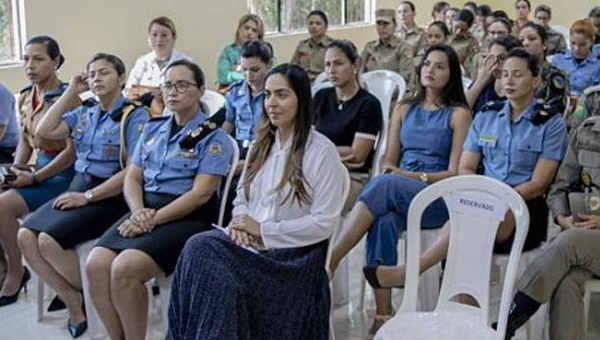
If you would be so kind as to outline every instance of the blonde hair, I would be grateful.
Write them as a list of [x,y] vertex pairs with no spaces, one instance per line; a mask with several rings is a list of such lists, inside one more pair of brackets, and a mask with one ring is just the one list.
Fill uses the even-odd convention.
[[589,19],[580,19],[575,21],[572,25],[570,29],[570,35],[573,35],[575,33],[583,34],[585,38],[593,42],[595,37],[594,27]]
[[235,32],[234,39],[234,43],[238,45],[240,44],[239,30],[245,23],[249,21],[253,21],[257,24],[258,28],[258,40],[263,40],[265,32],[264,24],[262,20],[258,15],[252,14],[246,14],[239,19],[237,28]]

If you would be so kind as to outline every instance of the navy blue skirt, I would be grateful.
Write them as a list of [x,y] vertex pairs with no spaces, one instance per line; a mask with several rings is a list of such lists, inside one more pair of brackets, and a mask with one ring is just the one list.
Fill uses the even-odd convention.
[[[71,249],[84,242],[98,238],[114,223],[129,210],[123,196],[119,195],[89,204],[85,206],[68,210],[59,210],[52,207],[54,200],[49,201],[36,210],[24,223],[23,227],[38,232],[43,232],[51,236],[60,244],[63,249]],[[73,179],[67,192],[84,192],[101,184],[105,179],[92,177],[78,173]]]
[[[149,233],[142,234],[133,238],[124,238],[119,234],[118,227],[130,216],[130,212],[114,223],[98,241],[95,245],[119,252],[128,249],[136,249],[148,254],[159,266],[167,276],[173,272],[179,256],[187,240],[195,234],[211,229],[211,223],[215,223],[218,218],[218,208],[216,196],[214,196],[193,213],[183,218],[156,227]],[[144,206],[158,210],[179,197],[174,195],[159,194],[144,192]]]
[[298,340],[327,340],[329,328],[330,294],[325,266],[327,241],[300,248],[278,249],[256,254],[237,246],[222,231],[211,231],[194,236],[188,241],[178,262],[172,286],[169,314],[169,328],[166,339],[207,340],[271,340],[275,339]]

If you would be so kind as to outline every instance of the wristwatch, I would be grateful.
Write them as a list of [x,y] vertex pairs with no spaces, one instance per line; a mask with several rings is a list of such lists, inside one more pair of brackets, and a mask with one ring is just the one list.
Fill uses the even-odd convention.
[[91,203],[94,197],[93,191],[91,190],[87,190],[86,192],[85,190],[84,196],[88,203]]
[[419,178],[422,182],[427,183],[428,183],[428,177],[427,173],[424,173],[424,172],[420,174]]

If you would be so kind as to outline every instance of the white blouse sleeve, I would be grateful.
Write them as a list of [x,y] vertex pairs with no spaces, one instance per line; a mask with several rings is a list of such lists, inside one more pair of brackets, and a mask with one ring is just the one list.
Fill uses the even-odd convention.
[[[245,178],[246,174],[247,166],[244,166],[241,176],[240,176],[236,190],[236,196],[233,202],[232,219],[238,216],[243,215],[249,215],[250,211],[248,203],[249,203],[244,192],[244,185],[243,185]],[[228,193],[223,193],[226,194]]]
[[143,69],[144,69],[144,59],[145,58],[141,57],[137,59],[135,64],[130,73],[125,87],[130,88],[134,85],[139,85],[141,81]]
[[261,235],[265,245],[269,248],[290,248],[306,246],[325,240],[331,235],[333,228],[339,221],[343,204],[342,195],[345,178],[343,166],[338,153],[333,144],[328,144],[322,151],[317,153],[316,157],[307,158],[308,163],[303,165],[307,180],[312,189],[312,200],[308,214],[296,219],[282,220],[277,222],[269,221],[261,223]]

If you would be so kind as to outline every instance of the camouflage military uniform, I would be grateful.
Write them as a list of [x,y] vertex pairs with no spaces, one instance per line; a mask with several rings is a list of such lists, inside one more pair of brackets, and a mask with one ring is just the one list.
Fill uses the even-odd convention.
[[567,49],[567,44],[564,36],[560,33],[556,31],[551,28],[547,28],[547,34],[548,38],[547,43],[546,55],[554,55],[558,51]]
[[413,56],[422,55],[426,47],[426,33],[424,29],[415,25],[412,29],[407,30],[399,26],[395,33],[396,36],[403,42],[411,46],[413,50]]
[[473,73],[473,68],[477,66],[473,64],[473,59],[479,50],[479,44],[476,38],[469,33],[464,35],[454,37],[449,45],[455,50],[459,58],[459,61],[464,68],[465,74],[469,75]]
[[470,30],[470,32],[480,43],[484,40],[486,33],[485,29],[482,25],[478,24],[473,24]]
[[551,64],[547,62],[544,62],[540,71],[542,82],[537,88],[534,95],[539,99],[544,100],[544,106],[546,111],[554,111],[560,114],[564,113],[570,92],[568,78],[564,72]]
[[295,50],[290,63],[302,67],[308,74],[311,84],[317,76],[324,71],[324,59],[327,45],[333,40],[326,35],[319,43],[315,43],[311,38],[306,39],[299,42]]
[[595,116],[600,116],[600,84],[586,89],[583,94],[579,99],[571,122],[573,132],[583,121],[590,117]]
[[406,87],[407,94],[413,94],[416,81],[416,71],[413,62],[413,52],[412,47],[393,36],[387,44],[382,44],[380,40],[371,41],[367,43],[361,55],[361,59],[363,64],[361,68],[361,73],[383,69],[392,71],[401,75],[406,82],[407,88]]

